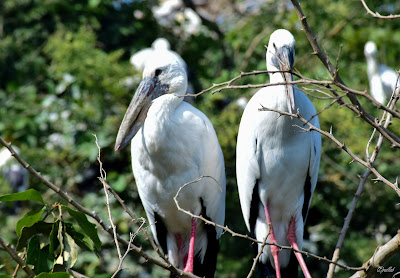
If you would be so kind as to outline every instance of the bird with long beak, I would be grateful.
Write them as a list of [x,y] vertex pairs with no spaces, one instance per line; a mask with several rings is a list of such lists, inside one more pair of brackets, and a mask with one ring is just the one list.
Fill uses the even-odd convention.
[[[151,230],[157,242],[174,266],[202,277],[213,277],[216,267],[217,256],[222,229],[205,224],[179,210],[175,204],[174,197],[181,188],[178,199],[179,206],[195,215],[200,215],[220,225],[224,225],[225,211],[225,171],[223,155],[214,129],[208,118],[201,112],[183,100],[187,87],[187,77],[184,67],[171,55],[154,56],[146,65],[142,80],[125,114],[116,139],[115,150],[120,150],[131,141],[132,168],[139,194],[150,223]],[[209,176],[213,178],[202,178],[198,182],[182,187],[201,176]]]
[[[295,39],[289,31],[281,29],[272,33],[267,50],[266,60],[272,86],[265,87],[257,92],[251,99],[244,110],[240,124],[237,142],[237,180],[240,200],[243,216],[248,229],[261,243],[268,234],[267,243],[285,246],[291,246],[295,249],[302,250],[304,224],[306,219],[312,195],[317,181],[321,150],[321,138],[318,132],[306,132],[301,128],[305,125],[295,117],[281,116],[278,112],[258,110],[263,107],[290,113],[299,113],[315,126],[319,126],[315,108],[307,96],[291,84],[272,85],[276,83],[292,82],[293,78],[288,70],[292,70],[294,59]],[[262,277],[297,277],[298,267],[297,258],[305,277],[311,277],[303,258],[300,253],[285,249],[280,250],[276,245],[266,245],[263,250],[259,243],[257,252],[262,252],[259,261],[259,270]]]

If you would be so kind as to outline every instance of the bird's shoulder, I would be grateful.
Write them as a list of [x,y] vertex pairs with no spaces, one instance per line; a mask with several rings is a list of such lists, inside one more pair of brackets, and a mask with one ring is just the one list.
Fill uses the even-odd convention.
[[175,112],[175,118],[176,118],[180,119],[179,124],[187,125],[198,128],[200,132],[204,132],[204,130],[214,129],[213,128],[212,124],[209,119],[203,112],[196,108],[192,105],[184,101],[177,107],[177,108]]

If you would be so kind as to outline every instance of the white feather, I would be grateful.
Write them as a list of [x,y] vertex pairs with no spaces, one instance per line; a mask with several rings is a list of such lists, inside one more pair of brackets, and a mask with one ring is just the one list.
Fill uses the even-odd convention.
[[[289,112],[284,85],[266,87],[258,91],[249,102],[244,111],[240,124],[237,145],[237,177],[240,200],[243,214],[247,228],[250,230],[250,209],[254,187],[258,182],[259,190],[258,194],[260,199],[258,217],[255,227],[255,233],[258,240],[262,241],[268,230],[264,209],[268,201],[270,210],[272,224],[277,242],[282,245],[288,246],[287,235],[288,227],[292,217],[296,218],[296,231],[297,243],[301,249],[303,237],[303,226],[302,211],[304,200],[304,184],[309,171],[311,178],[311,193],[315,189],[318,173],[321,149],[320,134],[316,132],[305,132],[301,127],[308,128],[300,120],[286,116],[281,116],[275,112],[258,110],[263,107]],[[300,90],[294,88],[295,109],[306,119],[310,119],[316,112],[312,103]],[[290,250],[280,250],[279,255],[280,265],[284,267],[288,264],[290,256]],[[266,247],[267,253],[263,253],[260,259],[264,264],[268,257],[274,265],[269,246]],[[279,72],[270,77],[271,83],[284,82],[283,77]],[[319,128],[318,117],[314,117],[310,122]],[[274,68],[272,63],[267,63],[268,70],[273,71],[278,69]],[[273,38],[271,35],[270,45]],[[275,40],[276,45],[280,42]]]

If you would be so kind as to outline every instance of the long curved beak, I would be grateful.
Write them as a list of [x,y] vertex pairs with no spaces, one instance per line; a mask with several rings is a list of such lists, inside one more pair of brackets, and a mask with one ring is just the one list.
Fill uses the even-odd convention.
[[165,87],[160,85],[159,80],[155,77],[153,78],[145,77],[141,82],[138,87],[132,100],[127,110],[120,126],[116,140],[115,147],[115,151],[121,150],[123,148],[129,143],[143,125],[145,120],[147,116],[147,113],[151,105],[152,100],[165,93]]
[[[285,82],[289,82],[293,80],[292,77],[291,73],[287,71],[291,70],[294,62],[294,54],[292,50],[288,47],[283,47],[281,51],[278,54],[279,63],[281,72],[282,71],[286,71],[281,73],[283,77]],[[293,85],[286,84],[285,87],[287,102],[288,111],[293,114],[295,107],[294,90]]]

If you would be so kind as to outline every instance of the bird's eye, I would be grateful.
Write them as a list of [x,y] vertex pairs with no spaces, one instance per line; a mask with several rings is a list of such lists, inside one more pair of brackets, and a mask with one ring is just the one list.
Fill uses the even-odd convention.
[[276,45],[277,44],[273,43],[273,47],[276,49],[277,49]]
[[155,74],[155,76],[159,76],[162,72],[162,70],[160,69],[156,69]]

